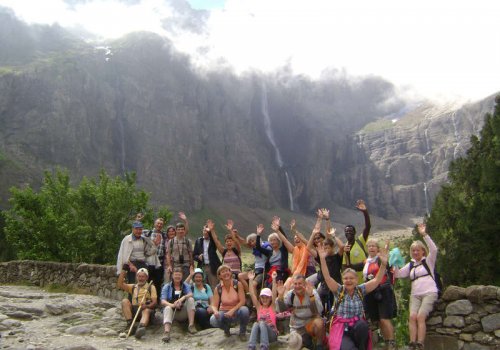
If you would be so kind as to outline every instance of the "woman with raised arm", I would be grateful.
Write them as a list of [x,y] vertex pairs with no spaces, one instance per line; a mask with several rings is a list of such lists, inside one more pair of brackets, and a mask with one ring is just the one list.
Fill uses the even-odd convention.
[[[393,273],[390,268],[386,268],[386,273],[378,287],[373,291],[367,294],[365,298],[365,304],[367,313],[369,318],[374,324],[378,322],[380,327],[381,332],[386,344],[386,350],[394,350],[396,345],[394,338],[394,328],[392,324],[391,319],[397,316],[397,308],[395,296],[393,288]],[[378,254],[380,250],[378,239],[373,238],[368,238],[367,243],[368,256],[363,271],[364,282],[372,280],[377,274],[381,264]]]
[[340,284],[331,277],[328,271],[326,260],[327,252],[323,247],[318,247],[317,250],[320,258],[323,275],[328,288],[335,294],[336,298],[334,306],[332,308],[332,317],[329,335],[329,349],[333,350],[357,348],[359,350],[372,349],[368,324],[365,318],[363,300],[366,294],[374,290],[381,282],[385,274],[387,262],[387,247],[379,253],[381,264],[380,268],[375,278],[358,286],[358,278],[355,270],[348,268],[342,274],[342,280],[343,284]]
[[215,224],[210,218],[207,222],[207,226],[209,230],[210,234],[214,241],[218,251],[222,256],[222,263],[230,268],[233,275],[233,278],[238,279],[238,276],[241,271],[242,264],[241,261],[241,248],[237,239],[235,239],[235,235],[232,231],[232,221],[228,220],[227,228],[230,222],[230,233],[225,236],[225,248],[220,242],[215,231]]
[[273,272],[276,271],[277,273],[277,280],[287,281],[286,280],[290,274],[290,271],[288,267],[288,250],[281,240],[278,231],[285,237],[287,237],[285,233],[282,229],[280,225],[280,218],[274,215],[272,222],[271,228],[275,231],[269,235],[268,240],[273,250],[271,255],[269,259],[270,269],[267,275],[268,277],[267,281],[269,287],[273,281],[271,277]]
[[409,327],[410,339],[409,350],[416,350],[424,349],[424,344],[426,332],[426,319],[428,315],[432,310],[434,305],[438,298],[438,291],[433,275],[438,251],[437,247],[426,231],[426,225],[422,223],[418,225],[418,232],[423,238],[429,250],[428,254],[425,246],[421,240],[414,241],[410,247],[411,256],[412,260],[401,269],[396,268],[394,273],[396,278],[410,278],[411,284]]
[[[255,261],[254,266],[254,270],[255,276],[253,282],[254,286],[258,289],[258,287],[262,285],[265,279],[265,275],[269,268],[269,264],[268,260],[272,253],[271,245],[267,242],[261,242],[261,236],[264,230],[264,224],[259,224],[256,229],[256,233],[252,233],[247,236],[246,243],[247,247],[251,249],[254,256]],[[248,281],[248,272],[243,272],[238,275],[238,280],[243,283],[244,286],[248,286],[247,279]],[[244,291],[248,291],[247,287]]]
[[[263,288],[260,292],[259,300],[257,299],[255,286],[253,282],[255,275],[253,271],[248,272],[250,291],[250,295],[253,304],[257,311],[257,319],[252,328],[248,348],[250,350],[255,350],[258,341],[260,344],[260,350],[268,350],[270,342],[276,342],[278,333],[276,326],[276,318],[275,303],[276,295],[270,288]],[[273,276],[273,290],[275,287],[276,272]]]

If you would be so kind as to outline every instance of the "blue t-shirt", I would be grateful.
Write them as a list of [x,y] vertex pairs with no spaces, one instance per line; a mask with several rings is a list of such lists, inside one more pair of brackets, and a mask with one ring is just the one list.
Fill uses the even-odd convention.
[[161,300],[165,300],[169,302],[170,303],[172,303],[177,300],[181,297],[190,293],[191,293],[191,289],[189,284],[183,282],[182,287],[182,293],[179,293],[180,291],[175,292],[173,287],[172,282],[163,286],[161,293]]
[[209,298],[213,296],[213,293],[211,288],[208,284],[204,284],[203,290],[199,290],[194,284],[193,287],[193,296],[196,305],[201,304],[205,307],[208,307],[209,303]]

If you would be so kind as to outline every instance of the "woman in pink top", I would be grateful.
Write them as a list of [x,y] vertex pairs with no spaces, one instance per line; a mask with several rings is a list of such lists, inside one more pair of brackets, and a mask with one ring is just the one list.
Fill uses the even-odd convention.
[[[256,290],[253,281],[255,274],[252,270],[248,274],[250,289],[250,294],[253,304],[257,311],[257,320],[252,327],[248,349],[251,350],[256,350],[256,344],[259,340],[261,350],[269,350],[269,342],[276,342],[278,333],[276,326],[276,313],[274,308],[275,302],[275,294],[268,288],[263,288],[260,293],[259,301],[256,296]],[[273,272],[273,288],[275,284],[277,273]]]
[[424,343],[426,332],[426,319],[428,315],[432,310],[434,304],[438,298],[438,291],[434,280],[434,276],[428,272],[423,263],[424,260],[430,271],[434,271],[438,249],[426,231],[426,224],[418,224],[418,231],[426,243],[429,250],[428,255],[424,244],[420,241],[414,241],[410,247],[412,262],[407,264],[401,269],[395,269],[395,278],[410,278],[411,282],[410,310],[409,321],[410,342],[409,347],[410,350],[424,349]]
[[230,336],[230,327],[235,324],[239,323],[240,327],[240,331],[239,336],[241,341],[246,341],[246,329],[249,319],[249,311],[245,304],[246,301],[244,289],[242,283],[232,277],[231,269],[226,265],[222,265],[218,268],[217,273],[220,283],[215,287],[212,304],[213,314],[210,319],[210,324],[215,328],[219,328],[223,329],[226,336]]

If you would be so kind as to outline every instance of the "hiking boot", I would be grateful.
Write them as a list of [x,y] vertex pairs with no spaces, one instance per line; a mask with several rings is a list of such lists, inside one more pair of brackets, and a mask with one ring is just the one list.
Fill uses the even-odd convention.
[[240,333],[239,336],[240,341],[245,342],[247,341],[247,338],[245,333]]
[[419,342],[417,342],[416,345],[415,349],[418,350],[423,350],[424,348],[424,344]]
[[197,332],[196,328],[194,324],[190,325],[188,327],[188,331],[191,335],[192,334],[198,333]]
[[140,339],[145,335],[146,331],[146,329],[144,325],[140,325],[137,329],[135,333],[135,337],[138,339]]
[[170,340],[170,332],[165,332],[163,337],[162,340],[164,343],[168,343]]
[[410,342],[408,345],[408,350],[415,350],[417,349],[416,344],[416,342]]

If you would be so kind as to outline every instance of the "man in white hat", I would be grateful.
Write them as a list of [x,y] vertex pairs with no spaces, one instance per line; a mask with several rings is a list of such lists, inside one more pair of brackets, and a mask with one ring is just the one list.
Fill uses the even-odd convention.
[[149,324],[150,316],[153,312],[157,304],[157,293],[154,285],[151,284],[147,289],[146,286],[149,275],[146,268],[139,269],[136,274],[136,284],[128,284],[124,283],[125,275],[130,268],[130,265],[124,264],[117,281],[117,287],[122,290],[129,293],[130,299],[122,299],[122,312],[124,317],[127,322],[127,331],[130,327],[134,316],[137,312],[138,308],[142,310],[139,314],[138,319],[140,322],[139,326],[135,332],[135,337],[139,339],[145,335],[146,331],[145,327]]

